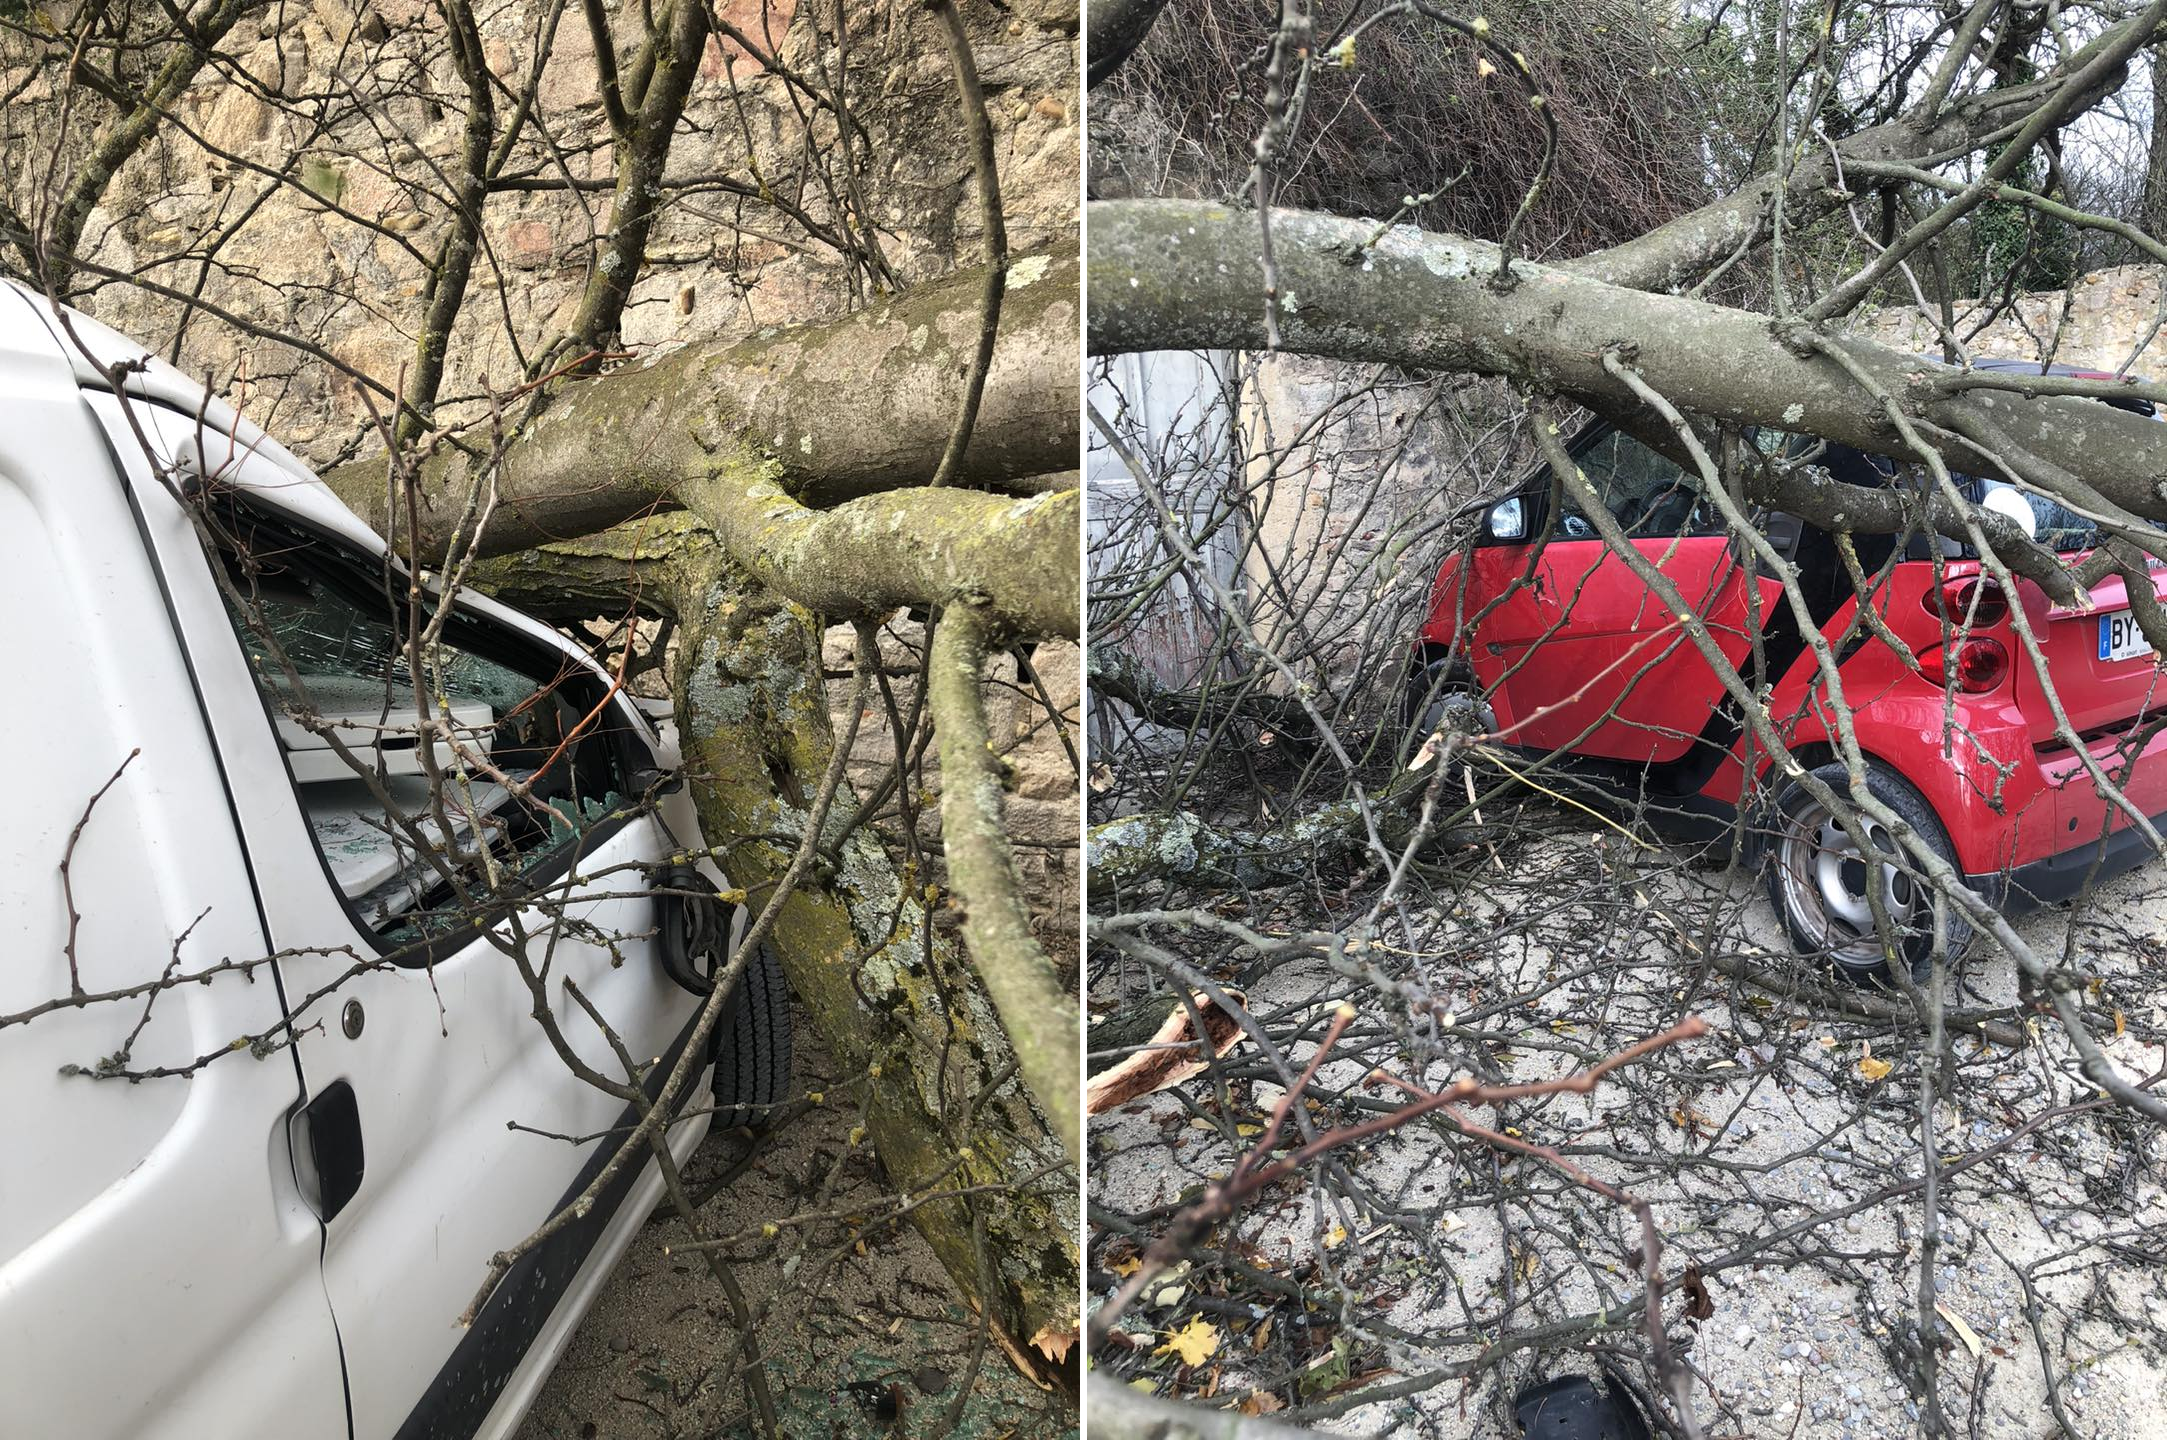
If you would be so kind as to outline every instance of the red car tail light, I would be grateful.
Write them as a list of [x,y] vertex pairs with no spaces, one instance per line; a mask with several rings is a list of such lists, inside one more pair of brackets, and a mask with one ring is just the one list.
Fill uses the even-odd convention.
[[1919,653],[1918,659],[1924,675],[1935,684],[1947,688],[1953,675],[1956,688],[1963,693],[1978,694],[1994,691],[2010,671],[2009,651],[1998,641],[1987,637],[1974,636],[1967,639],[1929,648]]
[[1974,576],[1947,580],[1938,589],[1926,591],[1921,598],[1922,609],[1938,620],[1945,618],[1951,625],[1964,625],[1968,617],[1971,628],[1980,629],[1998,625],[2009,617],[2010,607],[2007,594],[1994,579]]

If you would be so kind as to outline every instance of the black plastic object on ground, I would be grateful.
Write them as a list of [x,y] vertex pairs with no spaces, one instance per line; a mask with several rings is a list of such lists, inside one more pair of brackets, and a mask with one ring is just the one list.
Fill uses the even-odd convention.
[[1614,1377],[1607,1376],[1601,1389],[1585,1374],[1561,1375],[1523,1389],[1516,1398],[1516,1415],[1524,1434],[1534,1440],[1649,1440],[1650,1432],[1636,1405]]

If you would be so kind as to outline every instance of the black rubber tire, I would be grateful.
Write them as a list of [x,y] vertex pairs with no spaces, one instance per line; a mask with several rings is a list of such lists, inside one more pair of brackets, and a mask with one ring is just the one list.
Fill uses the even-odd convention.
[[1404,743],[1410,757],[1441,726],[1456,707],[1467,714],[1464,722],[1470,729],[1494,727],[1495,721],[1464,662],[1450,665],[1440,659],[1412,667],[1402,692],[1401,719],[1407,733]]
[[712,1088],[716,1112],[712,1125],[722,1128],[765,1126],[777,1106],[789,1099],[792,1071],[792,1028],[791,997],[773,948],[762,944],[758,954],[747,964],[728,1014],[717,1024],[718,1043]]
[[[1819,925],[1813,915],[1801,915],[1791,892],[1800,883],[1795,872],[1787,878],[1787,867],[1807,846],[1801,822],[1818,832],[1821,808],[1799,780],[1784,783],[1775,800],[1764,864],[1768,895],[1798,954],[1823,965],[1855,984],[1877,984],[1888,978],[1887,955],[1869,932],[1850,945],[1833,943],[1823,903]],[[1954,870],[1961,871],[1944,827],[1926,799],[1894,769],[1869,758],[1865,776],[1868,789]],[[1908,875],[1899,875],[1888,882],[1888,900],[1904,897],[1919,922],[1906,928],[1897,948],[1916,982],[1923,983],[1931,976],[1932,903]],[[1971,925],[1944,906],[1948,930],[1945,949],[1950,965],[1960,959],[1974,937]],[[1849,776],[1841,764],[1831,762],[1811,771],[1841,797],[1849,794]],[[1857,882],[1853,889],[1863,895],[1864,872],[1858,861],[1851,861]],[[1897,857],[1894,837],[1885,837],[1889,848],[1875,847],[1875,854]]]

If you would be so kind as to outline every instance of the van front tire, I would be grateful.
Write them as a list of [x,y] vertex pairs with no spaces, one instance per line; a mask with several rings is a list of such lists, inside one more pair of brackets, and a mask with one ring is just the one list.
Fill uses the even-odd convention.
[[730,1011],[717,1026],[718,1042],[712,1089],[715,1108],[714,1125],[721,1128],[762,1127],[790,1096],[792,1068],[792,1021],[790,995],[773,947],[763,944],[747,965],[730,1004]]

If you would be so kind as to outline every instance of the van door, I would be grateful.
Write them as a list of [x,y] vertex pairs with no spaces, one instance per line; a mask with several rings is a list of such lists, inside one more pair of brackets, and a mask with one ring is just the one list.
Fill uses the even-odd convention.
[[[651,1094],[681,1052],[699,1000],[670,982],[656,958],[650,868],[675,846],[651,812],[633,803],[646,729],[596,670],[545,627],[477,598],[461,597],[421,667],[422,690],[460,735],[424,756],[416,737],[403,575],[388,573],[375,540],[320,487],[265,457],[197,440],[185,416],[151,411],[165,455],[186,456],[233,505],[220,510],[220,564],[249,602],[236,613],[177,502],[165,500],[156,542],[240,803],[240,819],[300,1037],[296,1046],[323,1156],[324,1278],[350,1370],[355,1436],[472,1435],[518,1373],[532,1376],[569,1332],[559,1311],[605,1243],[621,1244],[655,1196],[652,1160],[634,1160],[592,1208],[527,1257],[463,1325],[495,1255],[519,1244],[583,1189],[615,1151],[628,1126],[626,1104],[578,1077],[536,1015],[550,1016],[571,1059],[615,1081],[626,1078],[609,1042],[573,996],[576,987],[641,1065]],[[678,1154],[688,1155],[706,1125],[704,1113],[671,1131]],[[469,905],[497,906],[481,926]]]
[[8,628],[14,684],[0,714],[0,754],[8,758],[0,869],[0,1096],[0,1432],[91,1440],[276,1435],[325,1440],[349,1435],[339,1348],[321,1278],[322,1226],[304,1204],[289,1143],[289,1117],[304,1097],[295,1055],[283,1042],[279,984],[205,718],[128,499],[99,429],[65,364],[0,343],[0,612]]
[[[1506,739],[1515,744],[1637,763],[1662,763],[1683,758],[1724,696],[1723,687],[1677,619],[1621,558],[1609,550],[1594,526],[1567,496],[1540,559],[1521,630],[1504,656],[1506,707],[1517,727]],[[1603,427],[1574,446],[1575,459],[1639,553],[1676,587],[1728,659],[1737,664],[1749,653],[1745,570],[1716,511],[1700,493],[1698,478],[1622,432]]]

